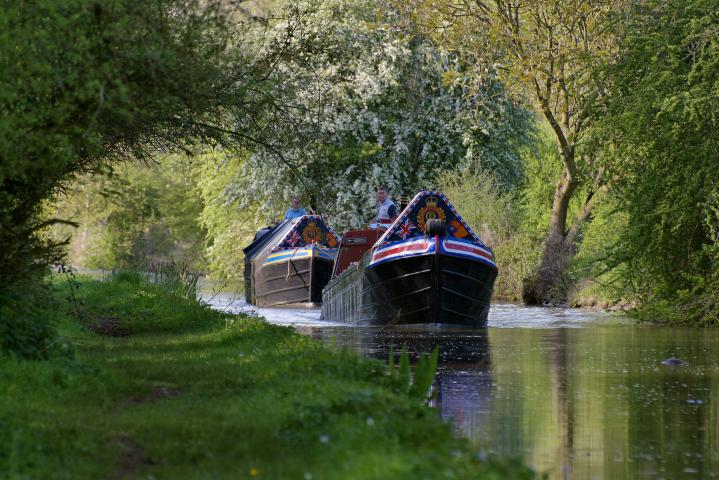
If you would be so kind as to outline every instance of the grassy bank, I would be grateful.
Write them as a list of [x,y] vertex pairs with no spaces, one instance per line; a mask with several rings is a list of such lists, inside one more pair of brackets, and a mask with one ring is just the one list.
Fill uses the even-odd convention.
[[182,289],[165,284],[151,285],[136,275],[123,275],[104,282],[82,279],[71,303],[67,284],[54,287],[60,303],[44,312],[55,320],[64,340],[48,361],[27,361],[0,356],[0,478],[315,478],[526,478],[530,473],[518,465],[481,461],[464,441],[453,437],[449,427],[440,421],[436,412],[409,397],[385,364],[328,348],[287,328],[270,325],[258,318],[222,314],[191,301]]

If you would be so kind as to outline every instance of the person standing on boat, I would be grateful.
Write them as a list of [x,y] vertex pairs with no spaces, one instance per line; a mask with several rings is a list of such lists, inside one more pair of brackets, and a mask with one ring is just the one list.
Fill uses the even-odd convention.
[[389,197],[388,190],[386,187],[382,186],[376,190],[376,197],[378,205],[376,220],[377,227],[386,229],[390,226],[397,216],[397,208],[393,202]]
[[301,206],[299,197],[293,197],[292,199],[291,206],[285,215],[284,219],[289,220],[307,215],[306,210]]

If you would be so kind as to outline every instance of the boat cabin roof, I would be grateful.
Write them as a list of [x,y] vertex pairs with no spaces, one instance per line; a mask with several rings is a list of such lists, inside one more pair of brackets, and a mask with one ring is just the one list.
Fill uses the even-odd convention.
[[325,222],[320,215],[306,215],[290,220],[285,220],[254,241],[243,250],[247,259],[254,260],[279,251],[306,247],[313,244],[329,248],[336,248],[339,243],[339,236]]
[[251,257],[259,249],[264,245],[265,245],[275,236],[272,232],[276,232],[289,222],[288,220],[283,220],[283,221],[266,229],[262,229],[257,232],[255,237],[249,245],[242,250],[246,257]]

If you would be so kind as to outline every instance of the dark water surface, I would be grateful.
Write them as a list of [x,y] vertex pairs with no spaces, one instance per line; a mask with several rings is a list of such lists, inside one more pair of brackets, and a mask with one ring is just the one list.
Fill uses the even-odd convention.
[[[444,418],[450,420],[459,433],[471,439],[479,451],[521,457],[538,471],[557,479],[714,478],[719,474],[719,332],[699,329],[678,329],[637,326],[606,314],[574,310],[525,308],[512,305],[495,305],[490,316],[490,327],[480,331],[370,328],[356,328],[321,322],[317,310],[264,309],[257,312],[273,322],[294,325],[298,331],[371,357],[387,360],[390,347],[397,351],[405,343],[413,354],[429,352],[438,344],[441,352],[437,383],[436,406]],[[225,298],[213,299],[214,306],[230,310],[247,310],[247,305]],[[662,366],[661,361],[674,355],[688,363],[680,367]]]

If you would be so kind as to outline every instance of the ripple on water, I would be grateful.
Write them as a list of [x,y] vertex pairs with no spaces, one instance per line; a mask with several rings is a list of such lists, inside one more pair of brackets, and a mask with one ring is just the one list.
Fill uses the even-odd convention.
[[[492,304],[489,315],[488,326],[499,328],[578,328],[592,324],[616,321],[620,320],[621,316],[603,311],[569,308],[531,307],[506,303]],[[213,308],[233,313],[247,313],[262,316],[272,323],[282,325],[307,326],[342,326],[347,324],[320,319],[320,308],[261,308],[247,304],[243,298],[229,294],[218,294],[207,300]]]

